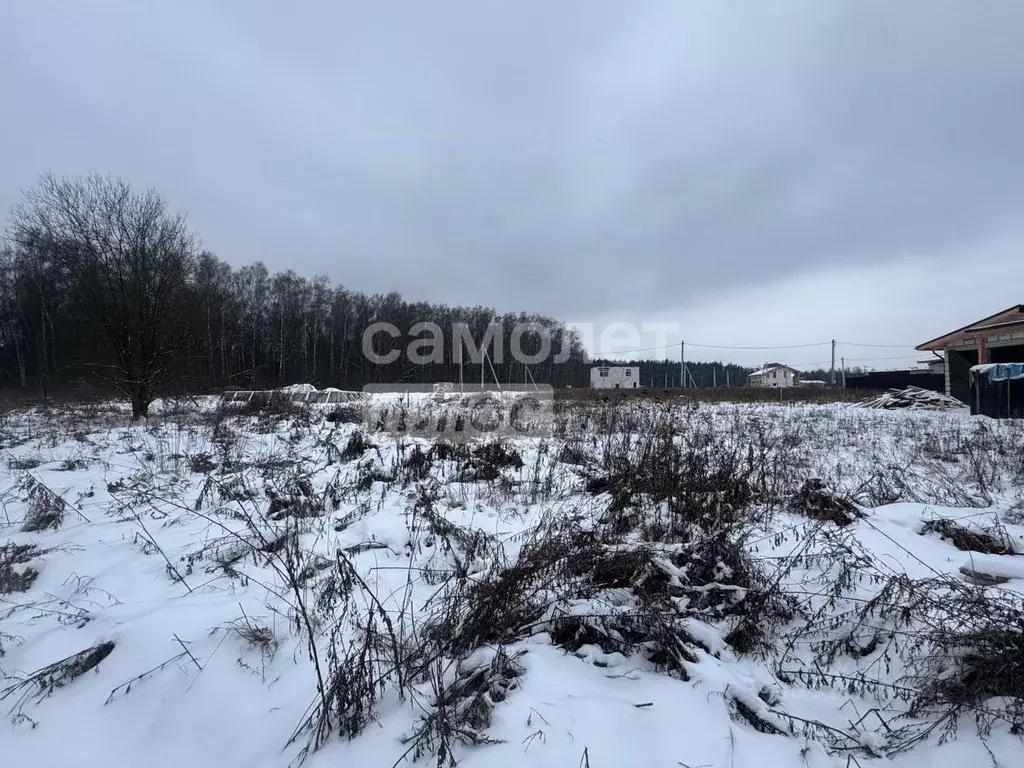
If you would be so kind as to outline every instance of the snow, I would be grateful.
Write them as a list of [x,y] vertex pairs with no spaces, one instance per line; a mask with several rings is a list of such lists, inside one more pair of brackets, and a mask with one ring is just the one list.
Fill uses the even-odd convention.
[[295,383],[297,384],[288,385],[282,388],[281,391],[292,393],[309,393],[318,391],[316,387],[308,383]]
[[902,408],[934,410],[948,410],[967,409],[966,405],[958,400],[947,395],[914,386],[909,386],[904,389],[891,389],[881,395],[863,400],[858,405],[863,408],[884,409],[898,409]]
[[[12,680],[105,640],[117,647],[98,667],[22,710],[31,721],[10,717],[11,698],[0,704],[0,743],[5,765],[154,766],[214,765],[220,768],[286,766],[297,759],[301,745],[287,742],[316,696],[316,676],[289,610],[289,596],[267,558],[253,557],[242,513],[258,502],[211,491],[244,481],[256,490],[285,480],[259,469],[290,457],[309,467],[315,494],[341,488],[334,510],[302,522],[300,545],[331,562],[338,551],[349,552],[357,572],[395,618],[404,609],[417,619],[439,588],[421,574],[459,565],[437,533],[410,526],[414,492],[381,479],[409,448],[384,435],[373,435],[375,447],[354,462],[331,458],[348,443],[356,425],[281,423],[267,431],[254,420],[232,426],[234,449],[207,424],[156,419],[149,426],[130,426],[118,408],[108,416],[75,421],[34,411],[9,413],[0,426],[7,461],[0,468],[0,542],[38,545],[43,552],[30,563],[40,574],[26,593],[0,594],[0,671]],[[731,715],[737,701],[769,723],[784,725],[776,711],[833,724],[856,734],[868,751],[884,752],[883,729],[851,725],[876,704],[863,695],[782,683],[765,658],[733,652],[722,625],[689,615],[685,629],[705,649],[687,666],[688,681],[663,673],[643,659],[586,645],[567,654],[543,630],[507,645],[526,670],[506,699],[495,706],[489,736],[499,743],[455,748],[459,765],[495,768],[530,766],[763,766],[824,768],[849,764],[815,738],[762,733]],[[786,454],[857,492],[879,467],[897,466],[907,471],[906,501],[861,507],[866,515],[842,530],[884,568],[916,578],[959,573],[963,567],[1010,580],[994,588],[1011,592],[1024,589],[1024,557],[961,552],[950,542],[921,530],[931,519],[1004,529],[1011,540],[1024,542],[1024,528],[1013,513],[1021,489],[1009,474],[991,478],[984,507],[963,504],[981,495],[950,462],[932,455],[962,450],[961,438],[983,428],[960,412],[862,410],[837,406],[700,406],[700,415],[719,425],[743,419],[745,433],[794,428],[817,447]],[[585,495],[576,468],[549,462],[559,452],[535,437],[518,439],[525,467],[508,475],[525,488],[536,466],[551,470],[556,492],[541,502],[500,497],[486,483],[446,482],[452,476],[437,477],[438,508],[448,521],[496,539],[510,562],[543,514],[601,513],[611,497]],[[379,702],[376,722],[350,741],[335,735],[304,764],[390,766],[399,761],[422,710],[389,691]],[[959,738],[942,743],[935,739],[886,761],[897,768],[951,768],[967,764],[1019,764],[1020,741],[996,727],[985,744],[965,725]],[[27,477],[46,486],[70,505],[59,529],[21,533]],[[787,555],[802,546],[818,524],[779,508],[772,516],[757,547],[764,557]],[[269,656],[231,629],[239,620],[268,627],[281,646]],[[496,648],[475,649],[450,671],[466,672],[492,664]],[[837,564],[825,563],[788,576],[796,588]],[[983,427],[1019,442],[1020,426],[1007,422]],[[363,491],[353,490],[355,477],[372,465],[375,480]],[[193,470],[194,458],[206,454],[219,467],[210,473]],[[856,585],[852,600],[873,596],[874,584]],[[471,573],[483,574],[489,561],[471,563]],[[270,532],[286,533],[288,524],[278,520]],[[319,646],[330,643],[323,627]]]

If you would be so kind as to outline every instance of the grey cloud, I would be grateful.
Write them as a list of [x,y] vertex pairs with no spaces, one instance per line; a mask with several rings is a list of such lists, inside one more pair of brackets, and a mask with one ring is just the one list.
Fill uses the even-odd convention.
[[7,207],[41,170],[75,173],[97,169],[157,188],[183,209],[211,249],[235,265],[257,260],[371,291],[398,289],[411,298],[523,308],[578,319],[608,310],[655,311],[811,270],[964,250],[1001,232],[1024,239],[1019,213],[1024,197],[1024,159],[1019,147],[1024,121],[1024,6],[1016,2],[899,4],[881,3],[514,2],[399,4],[237,2],[144,4],[122,0],[74,5],[16,0],[0,8],[0,83],[11,109],[0,131],[0,206]]

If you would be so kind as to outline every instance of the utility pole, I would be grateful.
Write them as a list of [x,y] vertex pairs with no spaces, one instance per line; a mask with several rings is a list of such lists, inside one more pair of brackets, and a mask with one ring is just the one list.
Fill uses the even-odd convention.
[[717,388],[717,366],[716,366],[712,368],[713,378],[713,388]]
[[845,357],[841,358],[842,386],[845,390],[846,384]]
[[681,387],[686,388],[685,369],[685,341],[680,341],[680,377]]
[[830,380],[830,384],[835,386],[835,361],[836,341],[833,339],[831,342],[831,359]]

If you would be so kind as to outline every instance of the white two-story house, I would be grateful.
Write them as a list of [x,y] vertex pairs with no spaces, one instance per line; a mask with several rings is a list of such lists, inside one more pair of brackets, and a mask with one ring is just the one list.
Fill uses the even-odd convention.
[[623,389],[640,388],[640,367],[614,366],[600,366],[591,368],[590,373],[590,379],[592,388]]
[[747,382],[748,386],[764,388],[788,388],[796,385],[798,370],[780,363],[768,363],[763,367],[747,376]]

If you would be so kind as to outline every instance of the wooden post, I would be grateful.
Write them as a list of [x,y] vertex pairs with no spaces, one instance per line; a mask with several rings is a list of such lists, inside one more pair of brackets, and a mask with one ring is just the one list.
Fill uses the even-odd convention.
[[987,341],[986,336],[982,335],[977,337],[977,344],[978,364],[984,364],[988,362],[987,357]]

